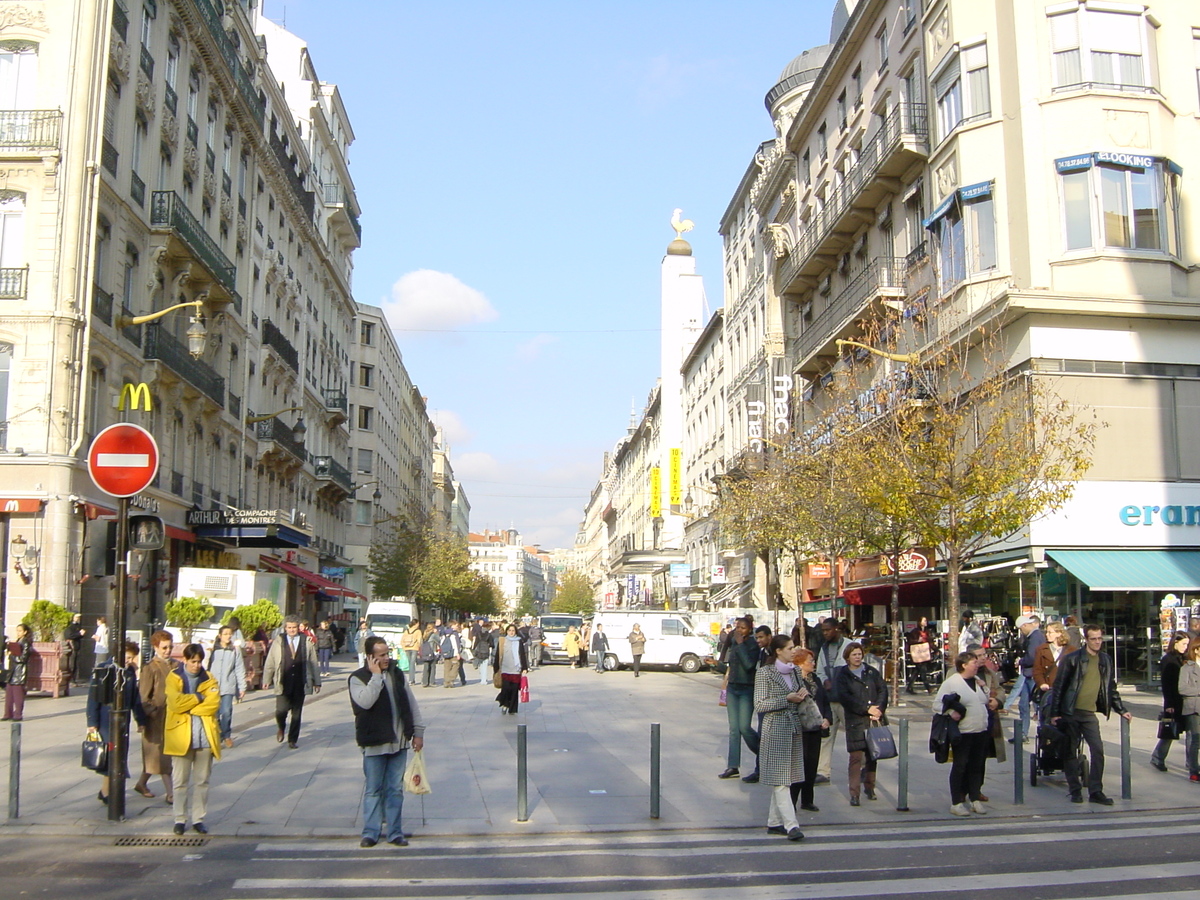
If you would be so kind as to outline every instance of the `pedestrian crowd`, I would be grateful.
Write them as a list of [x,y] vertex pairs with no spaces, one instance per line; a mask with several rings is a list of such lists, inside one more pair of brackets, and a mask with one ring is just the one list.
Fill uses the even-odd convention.
[[[1099,717],[1132,717],[1120,697],[1113,660],[1105,650],[1103,628],[1093,625],[1076,626],[1073,621],[1041,623],[1037,616],[1020,616],[1013,625],[1011,645],[1016,678],[1007,694],[1000,663],[984,644],[985,635],[968,610],[963,617],[959,652],[951,657],[952,668],[935,688],[940,652],[938,637],[924,616],[906,635],[906,687],[913,694],[918,680],[933,697],[929,747],[938,762],[949,762],[949,813],[958,816],[987,815],[989,798],[984,792],[988,759],[1006,761],[1007,745],[1035,741],[1035,763],[1042,774],[1062,770],[1070,802],[1112,806],[1104,790],[1105,759]],[[847,637],[843,623],[826,617],[814,631],[799,619],[791,633],[772,634],[771,628],[742,616],[719,635],[717,671],[722,677],[721,703],[727,708],[728,742],[723,780],[741,776],[743,746],[755,757],[754,769],[741,780],[771,787],[766,832],[802,840],[798,812],[817,813],[814,786],[832,782],[832,760],[839,731],[847,755],[846,786],[850,806],[877,799],[878,762],[896,755],[887,720],[889,696],[882,663],[859,641]],[[1162,662],[1163,710],[1151,765],[1163,772],[1173,740],[1183,739],[1189,780],[1200,781],[1200,637],[1177,631]],[[1000,716],[1011,711],[1021,728],[1006,740]]]

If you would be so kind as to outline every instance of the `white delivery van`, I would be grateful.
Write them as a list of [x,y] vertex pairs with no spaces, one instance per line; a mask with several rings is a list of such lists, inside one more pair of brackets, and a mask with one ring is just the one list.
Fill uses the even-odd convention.
[[593,635],[597,624],[601,625],[608,638],[609,648],[604,661],[605,668],[611,670],[634,663],[628,639],[635,623],[639,624],[647,639],[641,661],[643,666],[673,666],[689,673],[699,671],[706,657],[712,656],[711,644],[699,634],[686,614],[675,611],[643,611],[637,612],[599,611],[592,620]]
[[365,616],[370,633],[385,638],[394,652],[399,650],[401,635],[417,617],[416,604],[401,596],[397,596],[385,601],[373,601],[368,604]]
[[[215,608],[213,617],[193,630],[192,640],[210,650],[215,642],[221,620],[236,607],[254,604],[258,599],[266,598],[277,604],[281,610],[286,609],[286,575],[243,570],[180,567],[176,597],[204,597]],[[177,627],[167,626],[164,630],[172,634],[177,644],[181,641],[181,632]],[[254,635],[244,634],[244,640],[250,640]]]
[[543,638],[541,650],[543,661],[567,661],[568,657],[563,648],[563,640],[568,632],[570,626],[574,625],[577,633],[582,630],[583,617],[576,615],[550,613],[539,618],[538,622],[543,632]]

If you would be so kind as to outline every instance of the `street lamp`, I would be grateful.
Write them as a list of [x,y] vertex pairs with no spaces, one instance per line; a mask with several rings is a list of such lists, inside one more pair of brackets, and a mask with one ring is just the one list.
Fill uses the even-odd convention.
[[377,505],[383,496],[380,487],[380,480],[377,479],[360,484],[351,486],[350,491],[352,495],[359,489],[373,484],[377,486],[372,495],[372,499]]
[[195,307],[198,312],[190,319],[191,323],[186,333],[189,354],[198,359],[203,356],[207,341],[207,331],[205,327],[202,309],[203,301],[188,301],[152,313],[135,316],[128,316],[120,314],[115,317],[115,327],[124,328],[145,323],[156,320],[175,310],[187,307]]
[[883,351],[865,344],[849,340],[837,339],[835,343],[839,350],[844,346],[850,346],[860,348],[874,355],[882,357],[893,361],[914,364],[918,362],[919,358],[918,354],[913,353],[907,354],[900,354]]
[[[252,415],[247,416],[245,420],[245,424],[255,424],[267,421],[275,418],[283,413],[291,411],[301,411],[303,407],[295,406],[291,406],[277,411],[270,414]],[[307,428],[302,417],[300,415],[292,429],[293,436],[298,440],[303,440],[307,432]]]

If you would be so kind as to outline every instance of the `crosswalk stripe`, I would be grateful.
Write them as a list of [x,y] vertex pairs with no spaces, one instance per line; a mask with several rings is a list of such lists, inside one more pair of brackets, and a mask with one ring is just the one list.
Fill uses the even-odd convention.
[[[1200,876],[1200,861],[1086,869],[923,877],[914,881],[910,893],[919,894],[956,892],[966,894],[988,890],[1120,883]],[[796,882],[786,887],[724,885],[713,887],[620,890],[622,900],[727,900],[733,895],[742,900],[829,900],[898,893],[896,879],[855,880],[852,873],[838,872],[839,882],[824,884],[805,883],[814,873],[808,869],[763,873],[776,882],[791,878]],[[377,898],[381,890],[472,888],[472,896],[488,896],[488,889],[503,888],[506,894],[518,886],[533,887],[562,884],[564,877],[560,875],[522,878],[506,876],[501,886],[495,877],[447,879],[407,878],[240,878],[232,884],[235,891],[331,890],[363,890]],[[744,880],[750,876],[743,872],[728,875],[707,873],[703,874],[571,876],[572,885],[603,883],[636,884]],[[543,894],[537,896],[565,900],[611,900],[613,891],[606,892]],[[977,838],[970,843],[978,848]]]
[[[531,848],[501,854],[504,859],[536,858],[551,855],[555,857],[600,856],[616,855],[634,858],[656,858],[662,855],[663,847],[631,848],[597,844],[584,847],[556,848],[550,851]],[[1056,842],[1072,841],[1126,840],[1162,836],[1164,828],[1151,827],[1059,832],[1052,834]],[[871,850],[920,849],[929,847],[929,835],[920,835],[901,840],[871,840]],[[977,831],[960,829],[959,836],[938,838],[938,848],[978,846],[981,838]],[[769,839],[760,833],[756,846],[738,846],[738,855],[777,853],[783,844],[777,839]],[[671,851],[672,858],[706,857],[729,851],[729,847],[673,847]],[[1040,832],[1006,835],[1005,844],[1044,843],[1049,835]],[[791,847],[794,852],[829,852],[837,848],[821,839]],[[354,854],[347,857],[321,857],[321,861],[330,863],[342,861],[360,863],[364,857],[361,850],[344,846],[343,850]],[[1169,832],[1174,836],[1200,834],[1200,825],[1173,825]],[[253,857],[253,861],[312,861],[312,856],[293,857],[265,855]],[[418,860],[446,859],[446,855],[419,852],[403,854],[405,859]],[[473,854],[476,858],[487,853],[488,847],[476,847]],[[856,835],[861,841],[862,831]]]
[[[578,848],[582,844],[594,843],[610,848],[644,845],[718,843],[725,847],[733,843],[759,843],[762,839],[762,826],[714,831],[659,831],[628,833],[589,832],[558,835],[544,834],[507,838],[484,835],[461,837],[438,835],[419,838],[422,849],[485,851],[509,849],[529,850],[531,846],[545,847],[549,853],[558,848]],[[1034,819],[971,819],[972,834],[1015,831],[1025,833],[1050,831],[1057,836],[1064,827],[1074,830],[1082,823],[1078,817],[1055,818],[1042,817]],[[963,822],[955,820],[943,822],[920,822],[905,826],[870,826],[872,838],[896,836],[911,837],[920,834],[932,838],[963,833]],[[303,852],[345,851],[349,842],[359,838],[348,836],[344,838],[324,838],[305,841],[262,841],[256,845],[256,852]],[[1096,814],[1085,824],[1095,831],[1159,821],[1144,815],[1119,815]],[[863,833],[860,827],[841,827],[802,823],[811,837],[826,839],[851,838],[860,841]]]

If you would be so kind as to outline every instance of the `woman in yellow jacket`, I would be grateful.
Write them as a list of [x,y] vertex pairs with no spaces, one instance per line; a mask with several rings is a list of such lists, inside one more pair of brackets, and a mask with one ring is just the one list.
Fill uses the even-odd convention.
[[183,649],[183,663],[168,674],[166,681],[166,720],[164,732],[164,754],[174,758],[174,834],[183,835],[190,808],[194,831],[203,834],[208,833],[204,821],[210,773],[213,760],[220,758],[220,743],[216,716],[220,703],[219,683],[202,666],[205,651],[201,645],[193,643]]
[[581,639],[578,633],[575,625],[571,625],[563,639],[563,649],[567,656],[571,661],[573,669],[579,667],[578,657],[581,646]]

